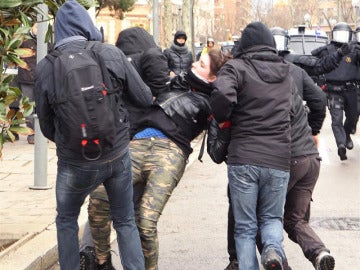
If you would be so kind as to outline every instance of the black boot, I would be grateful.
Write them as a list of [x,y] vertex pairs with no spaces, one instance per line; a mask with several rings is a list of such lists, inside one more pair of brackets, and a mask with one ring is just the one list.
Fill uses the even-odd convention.
[[80,252],[80,270],[96,270],[96,263],[95,259],[96,259],[95,251],[94,247],[87,246],[84,250]]
[[350,150],[353,149],[354,145],[353,146],[353,142],[349,134],[346,136],[346,148]]
[[347,160],[346,151],[346,149],[344,145],[339,145],[338,150],[338,154],[340,158],[340,160]]

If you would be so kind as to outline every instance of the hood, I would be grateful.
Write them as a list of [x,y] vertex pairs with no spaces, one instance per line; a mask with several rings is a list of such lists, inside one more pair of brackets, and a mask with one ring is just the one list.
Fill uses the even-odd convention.
[[181,30],[179,30],[175,33],[174,38],[174,42],[177,38],[182,37],[184,37],[186,42],[187,38],[187,36],[185,32]]
[[[264,82],[271,83],[280,83],[286,79],[289,75],[290,65],[284,61],[282,57],[278,56],[275,51],[271,51],[272,47],[265,47],[260,45],[252,48],[248,51],[251,51],[241,57],[244,61],[249,63],[254,69],[258,75]],[[266,49],[263,51],[261,51],[261,48]]]
[[102,37],[101,33],[95,26],[91,18],[85,8],[80,5],[76,0],[68,0],[60,7],[56,15],[54,27],[55,43],[59,43],[63,39],[75,36],[82,36],[88,40],[92,40],[101,41]]
[[131,27],[120,32],[117,40],[115,45],[124,52],[125,55],[130,55],[140,53],[146,51],[151,48],[156,48],[157,46],[154,40],[152,35],[151,35],[144,29],[140,27]]
[[252,48],[252,47],[262,45],[260,46],[265,46],[270,47],[276,49],[276,44],[273,36],[269,28],[264,25],[263,23],[259,22],[254,22],[247,25],[242,34],[241,38],[238,43],[236,47],[234,49],[234,54],[238,55],[247,51]]
[[181,30],[179,30],[175,33],[174,38],[174,39],[173,43],[176,44],[176,45],[181,47],[185,45],[185,43],[182,44],[178,43],[177,40],[178,38],[183,37],[185,40],[186,43],[187,37],[187,36],[185,32]]

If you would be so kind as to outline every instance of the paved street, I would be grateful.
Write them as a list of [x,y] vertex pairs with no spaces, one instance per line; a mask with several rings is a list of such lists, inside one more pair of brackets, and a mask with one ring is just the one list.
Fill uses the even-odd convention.
[[[215,165],[205,153],[203,164],[196,160],[201,145],[197,144],[189,166],[164,211],[159,223],[160,256],[159,270],[222,270],[227,265],[226,238],[227,206],[226,185],[226,165]],[[14,145],[5,145],[4,159],[0,164],[0,236],[3,237],[3,233],[17,235],[26,235],[21,238],[23,242],[6,254],[0,251],[0,269],[5,270],[37,269],[44,270],[48,268],[46,262],[56,256],[56,234],[54,223],[55,212],[54,195],[54,188],[47,190],[28,190],[33,180],[32,148],[22,139]],[[360,133],[353,137],[355,148],[348,152],[348,160],[341,162],[338,157],[334,140],[330,127],[328,116],[320,137],[320,150],[323,161],[319,180],[313,197],[312,214],[312,224],[320,236],[336,258],[336,270],[359,269],[360,259],[358,248],[360,237]],[[285,234],[284,245],[292,270],[313,270],[312,266],[304,257],[298,246],[288,240]],[[49,185],[53,185],[56,163],[53,144],[49,143]],[[121,269],[116,246],[113,243],[113,260],[117,270]],[[84,206],[79,221],[81,226],[86,219],[86,209]],[[59,269],[59,266],[52,266],[52,270]]]
[[[226,246],[227,207],[226,184],[227,186],[226,168],[225,164],[217,165],[206,155],[203,164],[196,159],[187,170],[184,176],[175,190],[159,222],[159,236],[160,248],[159,269],[170,270],[217,270],[224,269],[228,262],[228,258]],[[360,238],[360,134],[354,136],[355,149],[348,152],[348,161],[341,162],[337,155],[337,151],[330,127],[330,117],[327,117],[322,133],[319,147],[323,161],[319,180],[313,197],[314,201],[312,207],[312,223],[316,231],[335,257],[337,270],[359,269],[360,257],[358,250],[358,245]],[[313,266],[303,255],[301,249],[285,236],[284,244],[290,265],[293,270],[314,270]],[[122,269],[119,261],[116,241],[113,245],[114,252],[112,256],[116,269]]]

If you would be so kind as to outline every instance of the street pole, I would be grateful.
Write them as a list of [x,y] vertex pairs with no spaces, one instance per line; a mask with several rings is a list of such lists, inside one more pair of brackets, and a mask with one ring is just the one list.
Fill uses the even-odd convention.
[[[47,139],[43,135],[40,129],[39,121],[36,113],[34,116],[35,139],[34,150],[34,186],[28,187],[31,189],[41,190],[50,189],[51,187],[47,185],[47,155],[48,157],[47,149],[48,151]],[[39,8],[42,12],[37,15],[38,28],[37,41],[37,63],[41,61],[45,57],[47,53],[47,43],[45,43],[45,38],[48,26],[47,16],[48,12],[48,6],[45,4],[39,4]]]

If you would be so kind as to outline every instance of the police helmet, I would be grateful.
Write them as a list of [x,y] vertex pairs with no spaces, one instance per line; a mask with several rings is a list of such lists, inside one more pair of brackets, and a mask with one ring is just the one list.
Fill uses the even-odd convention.
[[346,23],[342,22],[339,22],[333,27],[332,34],[333,39],[331,39],[335,42],[342,43],[348,43],[350,40],[351,42],[352,34],[352,30],[350,26]]
[[357,42],[360,43],[360,26],[358,26],[355,30],[355,37]]
[[280,27],[274,27],[270,29],[276,43],[276,49],[279,51],[288,51],[289,35],[288,37],[287,31]]

